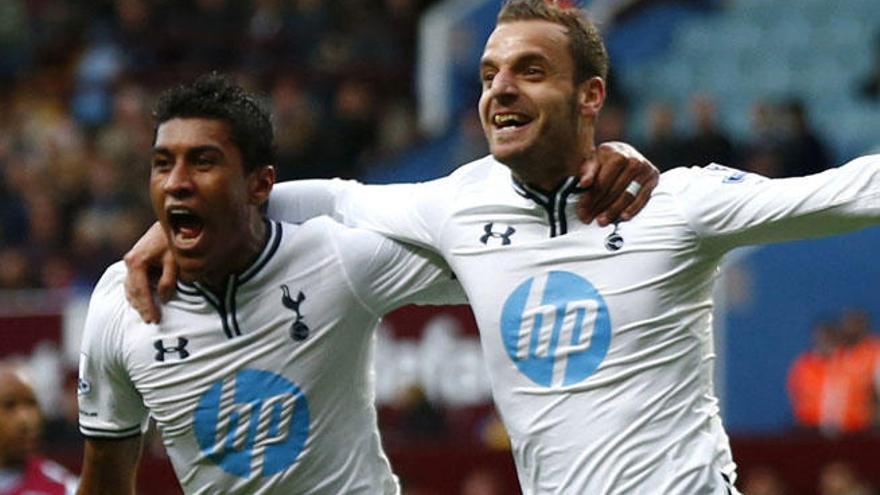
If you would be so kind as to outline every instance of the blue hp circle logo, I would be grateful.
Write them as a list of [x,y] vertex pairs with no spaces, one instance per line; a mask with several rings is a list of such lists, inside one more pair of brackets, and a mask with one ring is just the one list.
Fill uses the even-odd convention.
[[587,280],[571,272],[551,271],[543,281],[536,277],[530,278],[518,286],[508,298],[504,305],[501,320],[502,339],[507,352],[520,371],[537,384],[547,387],[573,384],[584,380],[594,372],[607,354],[611,335],[611,324],[607,306],[601,295]]
[[280,375],[256,369],[246,369],[238,372],[232,377],[216,382],[200,399],[194,415],[194,427],[197,440],[202,452],[227,472],[243,478],[256,474],[269,476],[285,470],[294,463],[304,446],[309,430],[309,410],[305,396],[296,385]]

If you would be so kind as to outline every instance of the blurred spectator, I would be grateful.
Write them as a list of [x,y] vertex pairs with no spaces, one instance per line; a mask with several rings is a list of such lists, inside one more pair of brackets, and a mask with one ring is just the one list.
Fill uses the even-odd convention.
[[880,32],[878,32],[876,38],[874,48],[874,61],[873,66],[868,76],[862,83],[860,88],[860,95],[866,99],[876,102],[880,101]]
[[22,370],[8,363],[0,362],[0,495],[20,495],[35,494],[56,495],[73,494],[77,483],[76,478],[59,465],[37,455],[38,444],[42,429],[42,416],[32,386]]
[[827,149],[810,124],[803,102],[796,98],[781,105],[782,125],[782,136],[781,151],[783,159],[782,177],[792,177],[812,174],[820,172],[828,168],[831,163]]
[[285,76],[276,80],[271,93],[271,100],[274,111],[273,115],[277,131],[278,162],[276,166],[279,181],[320,176],[322,167],[319,163],[320,143],[319,129],[322,122],[322,115],[317,101],[295,77]]
[[789,370],[787,383],[789,396],[797,425],[812,429],[818,429],[822,421],[823,401],[825,396],[826,384],[832,356],[837,346],[837,330],[833,322],[823,320],[815,323],[813,328],[812,343],[812,348],[799,356]]
[[26,2],[22,0],[6,0],[0,3],[0,89],[19,72],[28,68],[32,61],[32,34],[28,28]]
[[411,385],[400,393],[395,402],[391,407],[398,420],[393,433],[405,438],[411,439],[415,438],[422,439],[441,436],[448,431],[445,413],[428,400],[423,389],[417,385]]
[[875,491],[865,483],[851,465],[842,461],[838,461],[829,464],[823,467],[820,473],[819,486],[819,491],[820,495],[876,495]]
[[457,132],[457,140],[451,147],[451,159],[446,172],[452,172],[456,167],[486,155],[489,153],[488,146],[482,130],[482,126],[477,110],[474,108],[463,112],[459,120]]
[[595,139],[597,143],[608,141],[626,141],[629,135],[628,130],[628,116],[625,107],[619,104],[612,102],[608,102],[603,107],[596,125],[595,135]]
[[65,374],[58,402],[58,407],[54,415],[50,415],[46,418],[42,444],[44,450],[49,451],[50,448],[53,453],[66,452],[74,454],[79,458],[82,454],[84,446],[84,441],[78,427],[78,405],[77,401],[78,387],[78,374],[73,370]]
[[30,269],[30,264],[25,253],[21,248],[9,246],[10,247],[0,248],[0,290],[9,290],[24,289],[33,286],[33,275]]
[[87,2],[6,0],[0,3],[0,152],[0,253],[17,262],[22,254],[31,266],[24,271],[18,262],[0,270],[0,282],[10,289],[91,285],[107,264],[123,255],[131,231],[143,231],[152,219],[143,188],[134,188],[150,173],[143,157],[152,144],[153,128],[145,104],[153,90],[212,68],[247,76],[249,89],[271,95],[279,131],[279,175],[280,179],[341,176],[358,178],[369,160],[395,155],[419,138],[416,128],[413,75],[419,17],[436,0],[342,0],[328,3],[317,0],[193,0],[185,2],[134,0]]
[[865,430],[877,422],[877,394],[874,380],[880,360],[880,338],[870,333],[870,319],[866,312],[856,309],[850,309],[843,313],[840,323],[840,346],[833,354],[829,367],[825,405],[823,409],[823,429],[832,432],[841,432],[845,433]]
[[[323,149],[324,166],[326,167],[322,176],[330,177],[337,176],[348,178],[354,178],[358,176],[370,150],[377,140],[376,118],[377,114],[377,103],[375,94],[367,83],[354,78],[350,78],[342,82],[336,93],[333,110],[322,130],[324,144]],[[346,143],[345,147],[339,144]]]
[[749,171],[772,178],[781,177],[783,172],[782,143],[782,137],[780,133],[778,119],[778,110],[774,104],[769,101],[763,99],[754,102],[750,110],[751,126],[751,135],[746,147],[744,168]]
[[648,118],[648,140],[641,151],[649,159],[662,171],[668,170],[675,167],[685,165],[687,160],[686,149],[684,140],[676,128],[676,116],[674,107],[670,104],[665,102],[657,102],[650,106]]
[[694,131],[687,139],[685,145],[687,152],[686,165],[703,166],[712,162],[734,167],[734,148],[731,141],[719,126],[716,117],[714,100],[707,94],[698,94],[693,97],[690,103],[691,116]]
[[778,474],[772,469],[768,467],[758,467],[750,470],[740,485],[743,489],[743,493],[747,495],[787,495],[785,484]]

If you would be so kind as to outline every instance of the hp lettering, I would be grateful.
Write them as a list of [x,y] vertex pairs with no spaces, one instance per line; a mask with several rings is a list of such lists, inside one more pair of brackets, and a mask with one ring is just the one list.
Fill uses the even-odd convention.
[[502,340],[508,355],[520,371],[535,383],[545,387],[554,387],[570,385],[581,382],[593,374],[607,354],[611,336],[611,323],[607,306],[603,298],[588,281],[573,273],[560,271],[551,271],[546,276],[530,278],[519,285],[508,297],[503,308],[501,320]]
[[294,463],[305,445],[309,430],[309,410],[306,398],[297,386],[282,376],[262,370],[246,369],[213,384],[201,398],[194,414],[194,429],[200,449],[212,461],[229,473],[244,478],[255,476],[269,476],[285,470]]

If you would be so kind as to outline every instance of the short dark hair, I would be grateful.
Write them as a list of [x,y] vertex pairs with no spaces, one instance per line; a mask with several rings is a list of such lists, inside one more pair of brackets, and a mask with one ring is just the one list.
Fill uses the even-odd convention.
[[516,21],[543,20],[562,25],[566,28],[570,44],[570,52],[575,65],[574,76],[574,84],[579,84],[591,77],[607,78],[609,67],[609,59],[605,45],[597,28],[582,9],[567,2],[564,6],[560,0],[508,0],[501,9],[497,17],[497,24]]
[[225,75],[213,72],[200,76],[190,84],[183,84],[165,91],[159,97],[153,112],[157,130],[160,125],[169,120],[176,118],[202,118],[223,120],[229,125],[231,138],[241,151],[245,173],[249,173],[262,166],[274,164],[275,158],[274,132],[269,111],[252,95]]

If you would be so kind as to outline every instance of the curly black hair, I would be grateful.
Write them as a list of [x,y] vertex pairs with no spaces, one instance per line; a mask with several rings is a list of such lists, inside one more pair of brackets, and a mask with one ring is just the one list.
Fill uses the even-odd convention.
[[162,123],[175,118],[207,118],[225,121],[229,126],[232,140],[240,149],[243,159],[243,169],[248,173],[262,166],[271,165],[275,163],[275,148],[273,128],[269,111],[252,95],[225,75],[213,72],[200,76],[190,84],[184,84],[165,91],[159,96],[153,112],[157,130]]

